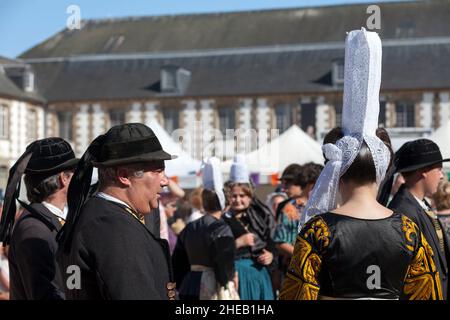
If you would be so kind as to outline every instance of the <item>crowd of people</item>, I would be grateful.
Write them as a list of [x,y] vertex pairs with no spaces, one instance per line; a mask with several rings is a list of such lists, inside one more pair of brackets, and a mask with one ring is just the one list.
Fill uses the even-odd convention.
[[[202,170],[202,186],[187,193],[164,174],[165,162],[176,158],[164,150],[151,128],[139,123],[132,123],[115,126],[94,140],[80,159],[76,158],[70,144],[61,138],[46,138],[32,142],[11,169],[3,203],[0,227],[0,299],[29,300],[133,299],[230,300],[400,299],[447,300],[450,233],[450,183],[444,180],[442,168],[445,161],[437,144],[425,138],[407,142],[394,154],[387,130],[378,127],[378,98],[381,68],[381,43],[375,32],[351,31],[347,37],[343,118],[341,127],[334,128],[325,136],[323,148],[325,163],[290,164],[282,173],[277,187],[262,201],[258,197],[243,156],[238,154],[234,159],[228,181],[223,180],[220,160],[214,157],[205,159]],[[20,182],[23,175],[29,203],[19,200]],[[98,171],[98,181],[92,181],[94,166]]]

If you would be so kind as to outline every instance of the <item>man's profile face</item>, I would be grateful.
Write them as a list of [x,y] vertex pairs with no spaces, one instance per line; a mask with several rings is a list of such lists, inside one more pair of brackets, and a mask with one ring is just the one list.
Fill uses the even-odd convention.
[[434,193],[436,193],[438,186],[441,180],[443,180],[442,163],[439,163],[429,168],[425,173],[424,183],[425,189],[425,194],[427,197],[431,197]]
[[158,201],[161,196],[160,195],[164,187],[168,185],[168,179],[165,174],[165,170],[164,161],[147,163],[142,166],[144,172],[141,177],[130,176],[130,180],[129,199],[134,209],[141,214],[148,214],[153,209],[158,208]]

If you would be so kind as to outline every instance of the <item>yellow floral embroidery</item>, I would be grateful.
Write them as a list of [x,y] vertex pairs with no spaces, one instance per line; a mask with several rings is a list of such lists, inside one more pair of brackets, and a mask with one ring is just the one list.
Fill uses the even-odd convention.
[[321,249],[325,249],[329,245],[330,235],[327,224],[320,217],[310,224],[303,237],[299,235],[296,242],[288,271],[285,278],[280,294],[280,299],[285,300],[316,300],[318,297],[320,286],[318,278],[321,268],[321,259],[318,253],[314,252],[312,246],[305,238],[313,234],[312,242],[316,243],[321,242]]
[[282,289],[280,293],[280,300],[318,300],[319,289],[318,287],[307,283],[302,282],[301,280],[288,273],[287,273],[283,283]]
[[[410,300],[442,300],[443,298],[440,278],[433,259],[434,254],[432,249],[426,240],[422,233],[420,233],[420,245],[407,271],[404,282],[404,294],[408,296]],[[419,240],[419,230],[417,225],[410,219],[405,216],[402,217],[403,225],[403,231],[407,240],[407,249],[414,252],[414,238]]]
[[293,254],[290,261],[290,268],[292,268],[294,273],[300,275],[302,274],[302,268],[305,263],[306,260],[312,250],[311,246],[306,240],[299,236],[297,236],[296,245],[295,243]]
[[318,219],[314,221],[311,223],[311,227],[306,231],[305,236],[306,237],[310,236],[312,234],[314,237],[314,241],[321,244],[321,248],[325,248],[328,247],[330,238],[330,233],[327,225],[323,219],[322,218],[318,218]]
[[[419,231],[417,226],[412,220],[407,217],[403,215],[402,220],[403,224],[402,229],[405,234],[406,239],[408,243],[406,245],[407,249],[411,251],[412,253],[414,250],[414,243]],[[412,238],[413,235],[415,239]]]

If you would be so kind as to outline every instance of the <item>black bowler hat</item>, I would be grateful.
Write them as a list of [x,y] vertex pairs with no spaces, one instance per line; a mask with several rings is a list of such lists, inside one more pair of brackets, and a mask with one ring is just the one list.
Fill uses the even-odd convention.
[[139,123],[128,123],[130,124],[119,125],[111,128],[104,136],[99,150],[95,160],[92,160],[92,164],[97,167],[114,166],[114,165],[141,162],[149,161],[174,160],[176,156],[171,155],[164,151],[158,139],[152,130],[146,125]]
[[437,144],[432,141],[428,139],[420,139],[408,142],[407,142],[398,150],[396,154],[397,172],[403,173],[405,172],[409,172],[430,166],[440,163],[450,161],[450,159],[443,159],[442,155],[439,148]]
[[54,137],[38,140],[29,145],[28,148],[33,148],[33,153],[25,170],[25,174],[44,174],[49,175],[69,169],[75,168],[79,160],[75,155],[70,144],[62,138]]
[[77,165],[78,160],[75,156],[70,144],[63,139],[54,137],[52,138],[47,138],[35,141],[26,147],[25,151],[11,168],[9,172],[8,180],[5,193],[5,197],[3,207],[3,214],[0,223],[0,242],[9,243],[10,238],[14,222],[16,211],[16,201],[19,197],[20,189],[20,184],[23,173],[37,175],[44,178],[62,171],[73,168]]

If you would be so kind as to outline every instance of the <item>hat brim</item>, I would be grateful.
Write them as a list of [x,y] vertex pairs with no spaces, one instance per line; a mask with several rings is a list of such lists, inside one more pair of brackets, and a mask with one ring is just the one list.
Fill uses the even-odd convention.
[[396,172],[400,173],[404,173],[414,171],[420,169],[440,163],[445,162],[449,162],[450,160],[450,158],[446,159],[444,159],[436,161],[427,162],[427,163],[418,164],[410,166],[405,167],[397,170]]
[[78,158],[72,158],[61,164],[55,167],[45,169],[41,169],[37,170],[27,168],[25,171],[25,174],[49,174],[56,173],[64,171],[68,169],[76,168],[77,165],[80,159]]
[[93,161],[92,160],[92,164],[96,167],[105,167],[119,165],[135,163],[142,162],[148,162],[157,161],[172,160],[178,157],[175,155],[171,155],[161,149],[160,151],[152,152],[136,156],[131,156],[126,158],[114,159],[101,162]]

